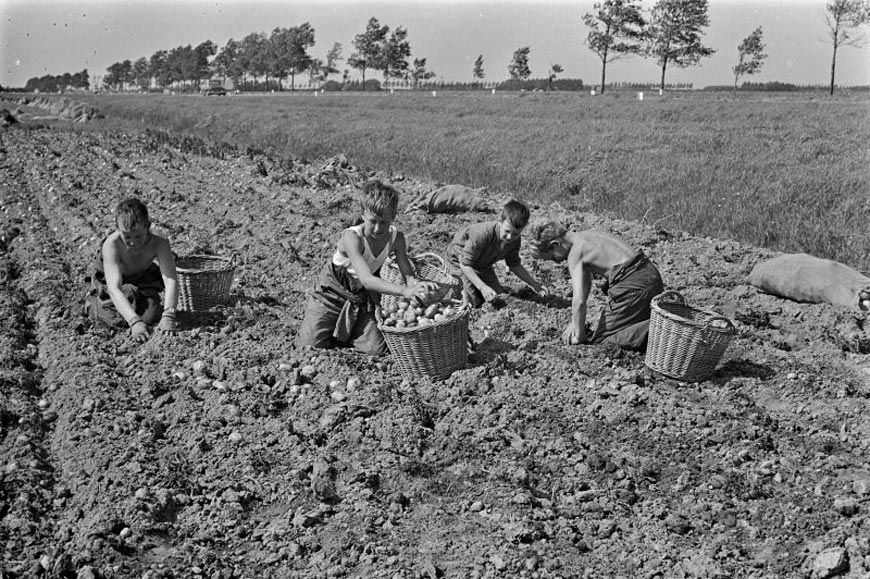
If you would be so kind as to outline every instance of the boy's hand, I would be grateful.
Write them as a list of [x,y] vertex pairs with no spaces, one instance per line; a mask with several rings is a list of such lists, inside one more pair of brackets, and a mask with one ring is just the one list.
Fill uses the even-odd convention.
[[171,334],[175,334],[177,331],[177,326],[175,316],[175,312],[172,310],[165,310],[158,325],[158,329],[163,332]]
[[131,334],[131,338],[135,341],[141,343],[147,341],[151,334],[151,330],[150,326],[141,320],[137,320],[130,328]]
[[585,339],[585,327],[583,330],[574,328],[573,324],[569,324],[563,332],[562,339],[565,344],[572,345],[582,344]]
[[404,288],[402,293],[403,297],[409,299],[413,299],[424,300],[429,292],[428,288],[426,287],[425,283],[419,283],[412,286],[408,286]]
[[487,285],[481,289],[481,294],[485,301],[490,302],[497,297],[498,293],[494,289]]
[[542,297],[548,297],[552,295],[552,291],[548,286],[544,285],[540,285],[538,289],[535,291]]

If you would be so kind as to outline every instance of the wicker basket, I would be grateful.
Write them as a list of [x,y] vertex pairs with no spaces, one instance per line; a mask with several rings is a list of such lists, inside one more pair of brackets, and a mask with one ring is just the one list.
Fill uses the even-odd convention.
[[681,294],[670,290],[652,299],[648,341],[645,363],[651,369],[681,381],[694,382],[702,381],[712,374],[736,332],[734,325],[730,320],[713,312],[689,306]]
[[[401,373],[408,378],[427,377],[434,380],[447,378],[452,372],[467,367],[468,351],[468,305],[457,301],[458,314],[448,319],[421,327],[403,328],[384,326],[381,308],[398,301],[400,297],[386,294],[381,297],[381,304],[376,313],[377,324]],[[447,272],[443,259],[436,254],[426,253],[411,259],[417,270],[418,279],[437,282],[441,287],[441,299],[454,295],[458,288],[458,281]],[[381,267],[381,278],[393,283],[404,285],[401,275],[394,261],[388,261]]]
[[192,312],[203,311],[224,303],[228,298],[235,267],[231,258],[209,255],[188,255],[177,259],[176,266],[179,290],[178,295],[178,310]]

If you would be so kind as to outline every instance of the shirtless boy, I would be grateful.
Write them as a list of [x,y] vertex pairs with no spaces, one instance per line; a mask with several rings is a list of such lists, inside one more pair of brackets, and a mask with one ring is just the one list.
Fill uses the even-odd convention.
[[[131,198],[119,203],[115,210],[116,230],[106,238],[92,266],[91,288],[86,299],[86,308],[91,318],[108,326],[129,328],[134,341],[143,342],[149,338],[155,325],[161,331],[172,333],[176,332],[177,278],[175,257],[166,238],[152,232],[147,208],[139,199]],[[161,304],[160,291],[164,291],[164,303]]]
[[597,230],[570,232],[559,222],[550,220],[531,225],[529,234],[533,257],[561,262],[566,260],[572,281],[572,318],[561,336],[566,344],[579,344],[587,341],[586,326],[587,305],[593,274],[605,277],[604,293],[608,296],[598,324],[589,343],[613,343],[625,349],[645,350],[647,342],[651,300],[663,291],[663,282],[655,265],[639,250],[633,248],[616,235]]

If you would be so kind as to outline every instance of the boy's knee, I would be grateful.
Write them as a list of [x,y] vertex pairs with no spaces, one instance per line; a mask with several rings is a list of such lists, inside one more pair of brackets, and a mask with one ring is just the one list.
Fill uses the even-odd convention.
[[380,342],[360,344],[355,345],[360,352],[373,356],[380,357],[387,355],[389,351],[385,341],[381,340]]

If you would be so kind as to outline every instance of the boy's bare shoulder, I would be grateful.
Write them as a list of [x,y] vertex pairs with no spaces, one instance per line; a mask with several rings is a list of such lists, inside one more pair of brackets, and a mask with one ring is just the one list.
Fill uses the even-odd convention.
[[112,231],[104,240],[101,246],[101,248],[104,254],[111,251],[112,252],[116,251],[118,246],[121,242],[120,233],[117,231]]
[[150,237],[152,242],[156,245],[160,245],[168,247],[171,245],[168,235],[160,231],[152,231]]

